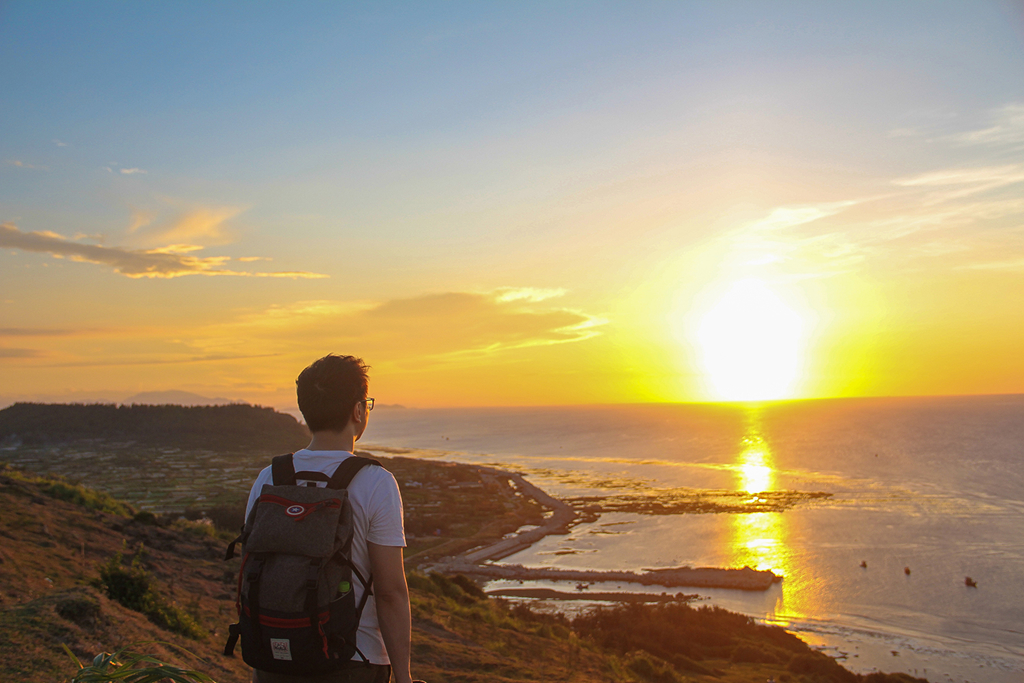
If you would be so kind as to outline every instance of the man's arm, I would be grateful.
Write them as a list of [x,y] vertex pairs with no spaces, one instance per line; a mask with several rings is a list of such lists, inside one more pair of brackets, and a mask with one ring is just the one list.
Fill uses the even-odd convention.
[[372,542],[367,542],[379,625],[391,665],[395,683],[411,683],[410,659],[411,655],[411,616],[408,589],[405,574],[402,547],[378,545]]

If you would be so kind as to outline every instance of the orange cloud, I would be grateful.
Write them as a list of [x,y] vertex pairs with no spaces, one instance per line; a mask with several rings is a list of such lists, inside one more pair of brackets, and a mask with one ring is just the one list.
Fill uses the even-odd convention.
[[219,244],[233,241],[233,235],[225,223],[239,214],[243,209],[235,207],[206,207],[191,210],[185,213],[165,228],[159,231],[158,238],[163,241],[196,243],[200,242],[208,244],[215,243]]
[[306,301],[287,306],[275,306],[199,333],[196,344],[213,349],[222,349],[243,341],[248,346],[256,345],[268,352],[292,353],[302,346],[319,349],[335,347],[358,347],[374,357],[401,364],[405,367],[423,367],[440,364],[473,362],[515,349],[579,342],[598,335],[605,319],[553,304],[548,298],[535,296],[509,297],[511,291],[532,292],[536,295],[539,290],[511,290],[506,288],[488,293],[447,292],[367,304],[354,304],[331,301]]
[[71,260],[109,266],[116,272],[131,278],[172,278],[191,275],[317,279],[329,277],[322,274],[299,271],[265,272],[238,271],[221,268],[230,257],[205,257],[191,256],[187,252],[196,250],[189,245],[177,245],[144,251],[77,243],[51,232],[23,232],[11,223],[0,224],[0,247],[10,248],[49,254],[57,258],[67,257]]

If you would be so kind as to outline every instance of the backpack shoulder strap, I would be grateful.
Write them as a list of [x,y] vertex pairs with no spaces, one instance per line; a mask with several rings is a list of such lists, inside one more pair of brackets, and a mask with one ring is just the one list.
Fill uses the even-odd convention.
[[356,474],[363,468],[370,465],[375,465],[380,466],[380,462],[374,459],[358,456],[353,456],[346,459],[340,464],[331,477],[330,481],[327,486],[333,489],[346,489],[349,485]]
[[293,461],[293,453],[282,455],[272,458],[272,477],[273,485],[278,486],[295,484],[295,473]]

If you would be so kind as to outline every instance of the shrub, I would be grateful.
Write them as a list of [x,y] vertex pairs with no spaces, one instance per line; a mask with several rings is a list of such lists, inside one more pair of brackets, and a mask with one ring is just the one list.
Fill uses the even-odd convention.
[[778,657],[774,654],[756,646],[741,644],[734,649],[730,658],[732,662],[739,663],[758,663],[775,664],[780,663]]
[[217,538],[221,534],[210,520],[206,518],[194,521],[186,519],[178,519],[171,524],[171,528],[197,538]]
[[457,574],[451,579],[453,583],[460,587],[465,594],[477,599],[486,599],[487,597],[486,593],[474,582],[466,576],[461,574]]
[[101,612],[101,608],[97,599],[88,593],[76,592],[60,599],[55,606],[56,612],[62,617],[83,627],[93,627]]
[[681,680],[670,664],[645,652],[640,651],[628,654],[627,667],[642,678],[653,683],[677,683]]
[[194,617],[174,605],[167,602],[157,591],[154,577],[140,565],[144,547],[140,544],[128,568],[123,566],[123,550],[118,552],[99,567],[100,584],[110,598],[115,600],[127,608],[142,613],[159,626],[193,639],[205,638],[207,633]]
[[787,668],[790,673],[811,677],[816,681],[844,683],[852,683],[857,680],[857,676],[844,668],[836,661],[824,654],[816,652],[812,653],[795,655],[790,661]]
[[230,505],[223,504],[214,506],[208,510],[207,515],[212,521],[217,528],[225,531],[237,533],[245,521],[244,517],[247,499],[242,497],[236,504]]
[[133,518],[135,521],[145,525],[152,526],[157,525],[157,517],[152,511],[140,511],[135,514]]

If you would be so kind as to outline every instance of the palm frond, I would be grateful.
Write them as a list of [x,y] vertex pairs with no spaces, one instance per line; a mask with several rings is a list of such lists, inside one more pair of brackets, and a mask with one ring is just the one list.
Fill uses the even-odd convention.
[[64,648],[80,668],[76,675],[71,679],[71,683],[157,683],[168,681],[175,683],[215,683],[212,678],[198,671],[167,664],[151,654],[135,652],[130,649],[149,644],[159,644],[179,650],[195,658],[193,653],[172,643],[157,641],[141,641],[122,648],[113,653],[98,653],[89,666],[84,666],[63,643]]

